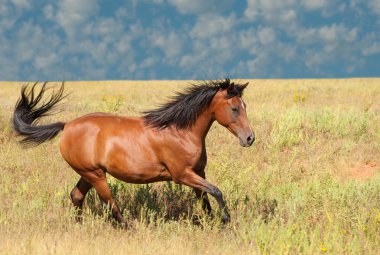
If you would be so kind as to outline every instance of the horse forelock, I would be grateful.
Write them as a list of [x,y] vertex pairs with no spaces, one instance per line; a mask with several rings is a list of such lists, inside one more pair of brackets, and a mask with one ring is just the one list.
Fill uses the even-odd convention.
[[227,92],[226,97],[229,98],[236,97],[234,96],[242,97],[244,89],[245,89],[248,84],[249,83],[243,84],[237,84],[233,82],[228,78],[225,78],[227,79],[218,82],[218,85],[221,90],[227,90]]

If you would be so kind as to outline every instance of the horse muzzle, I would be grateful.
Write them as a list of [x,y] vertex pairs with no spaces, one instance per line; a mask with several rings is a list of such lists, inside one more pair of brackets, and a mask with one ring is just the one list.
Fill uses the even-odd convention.
[[255,140],[255,135],[252,131],[252,133],[250,133],[246,135],[239,136],[240,145],[243,147],[250,147],[253,143]]

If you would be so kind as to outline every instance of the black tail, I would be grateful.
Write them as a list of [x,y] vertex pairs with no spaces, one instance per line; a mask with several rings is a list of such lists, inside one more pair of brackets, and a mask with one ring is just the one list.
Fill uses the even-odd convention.
[[59,122],[47,125],[36,125],[36,121],[42,117],[48,116],[57,113],[57,105],[61,100],[65,98],[64,91],[64,84],[56,91],[52,93],[50,98],[39,106],[37,106],[41,101],[45,92],[51,88],[46,87],[47,83],[46,81],[42,86],[40,92],[36,96],[34,90],[35,90],[37,83],[33,84],[29,90],[29,85],[24,85],[21,90],[21,96],[16,104],[13,116],[13,128],[18,134],[24,137],[21,142],[33,145],[38,145],[55,137],[59,132],[63,130],[65,123]]

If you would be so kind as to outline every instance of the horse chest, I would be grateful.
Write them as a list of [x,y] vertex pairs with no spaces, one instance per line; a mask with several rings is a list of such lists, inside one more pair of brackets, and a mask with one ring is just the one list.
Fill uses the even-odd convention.
[[198,171],[203,171],[206,166],[207,162],[207,155],[205,147],[203,146],[202,150],[201,155],[198,161],[195,169]]

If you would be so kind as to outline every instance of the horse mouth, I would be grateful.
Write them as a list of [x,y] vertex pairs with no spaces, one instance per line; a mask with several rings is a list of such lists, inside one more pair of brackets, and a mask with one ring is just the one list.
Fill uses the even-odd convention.
[[254,141],[249,142],[245,141],[239,137],[239,141],[241,146],[244,147],[250,147],[253,143]]

